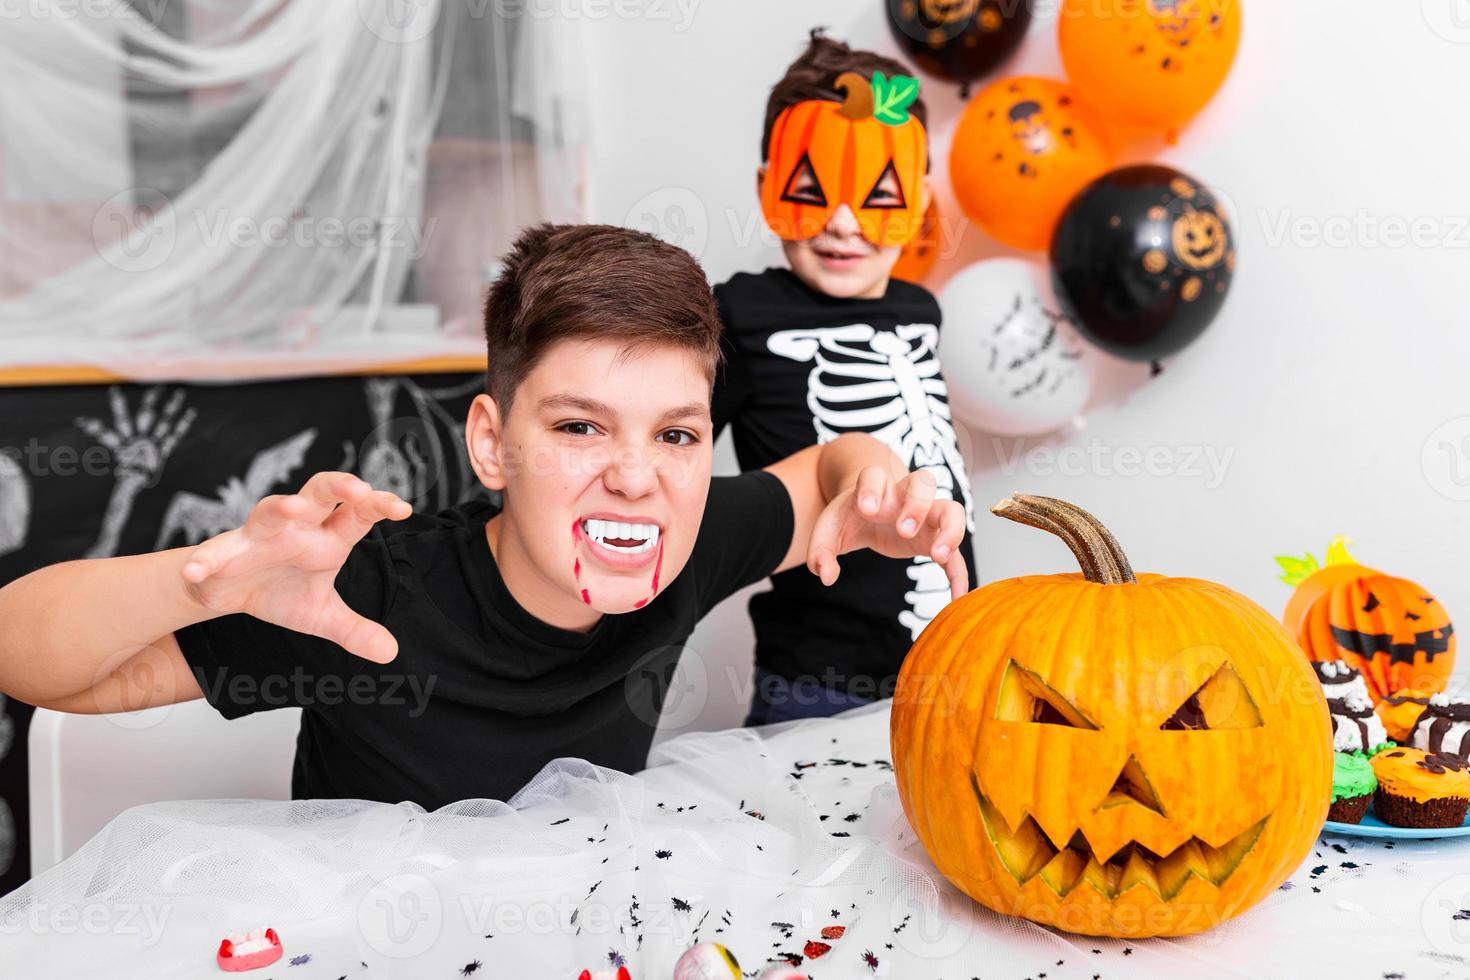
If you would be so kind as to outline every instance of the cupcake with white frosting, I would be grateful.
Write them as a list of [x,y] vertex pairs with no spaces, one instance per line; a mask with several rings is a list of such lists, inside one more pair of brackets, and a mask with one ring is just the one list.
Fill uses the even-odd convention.
[[1431,696],[1410,735],[1410,744],[1427,752],[1449,754],[1464,759],[1470,759],[1470,703],[1452,699],[1445,693],[1437,693]]
[[1375,711],[1364,680],[1358,670],[1341,661],[1323,661],[1312,663],[1327,699],[1333,725],[1334,752],[1362,752],[1370,755],[1379,748],[1390,743],[1385,728]]

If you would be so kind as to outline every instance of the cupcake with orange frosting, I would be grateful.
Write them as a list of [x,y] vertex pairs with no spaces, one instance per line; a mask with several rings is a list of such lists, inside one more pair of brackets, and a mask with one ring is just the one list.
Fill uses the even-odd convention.
[[1378,783],[1373,802],[1374,812],[1380,820],[1389,825],[1414,828],[1448,828],[1462,826],[1470,805],[1470,769],[1465,761],[1453,755],[1426,752],[1421,749],[1405,747],[1380,752],[1372,758],[1371,764]]

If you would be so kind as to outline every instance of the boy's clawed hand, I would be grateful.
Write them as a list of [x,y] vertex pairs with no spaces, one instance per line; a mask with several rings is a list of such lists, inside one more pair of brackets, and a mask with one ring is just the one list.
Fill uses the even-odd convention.
[[957,501],[936,499],[934,475],[924,470],[913,471],[898,482],[880,466],[869,466],[861,472],[855,485],[834,497],[820,515],[810,541],[806,566],[827,585],[833,584],[841,573],[837,556],[863,547],[893,558],[927,556],[944,566],[954,599],[968,592],[968,570],[959,546],[965,532],[965,512]]
[[267,496],[254,507],[244,525],[203,542],[188,557],[181,572],[192,599],[215,613],[246,613],[261,620],[332,641],[354,655],[384,664],[397,656],[397,642],[385,627],[356,613],[338,595],[334,582],[355,544],[380,520],[404,520],[413,509],[395,494],[375,490],[351,473],[325,472],[311,477],[298,494]]

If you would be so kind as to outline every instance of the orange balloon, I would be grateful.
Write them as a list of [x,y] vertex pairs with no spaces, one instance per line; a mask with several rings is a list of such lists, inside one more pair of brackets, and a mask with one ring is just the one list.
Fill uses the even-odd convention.
[[903,246],[898,259],[891,272],[892,277],[915,283],[921,282],[932,270],[945,246],[949,244],[949,238],[941,224],[937,201],[932,200],[925,212],[920,233]]
[[1112,156],[1101,127],[1070,86],[1054,80],[1032,77],[1018,77],[995,81],[976,95],[966,107],[956,128],[950,154],[950,174],[956,195],[965,213],[993,237],[1018,249],[1045,250],[1063,210],[1081,188],[1111,168]]
[[1164,133],[1170,140],[1217,92],[1227,76],[1238,49],[1241,30],[1241,0],[1064,0],[1059,20],[1059,47],[1068,76],[1085,98],[1106,116],[1126,127]]

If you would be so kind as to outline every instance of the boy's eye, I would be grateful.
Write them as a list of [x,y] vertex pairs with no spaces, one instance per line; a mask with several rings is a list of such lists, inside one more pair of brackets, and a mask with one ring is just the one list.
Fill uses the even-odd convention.
[[575,421],[562,423],[558,426],[559,430],[571,435],[580,436],[594,435],[597,431],[595,426],[590,423],[581,421]]
[[890,209],[902,209],[906,207],[906,202],[901,184],[892,161],[890,161],[869,193],[863,204],[863,208]]
[[804,153],[788,179],[780,199],[792,203],[810,206],[827,207],[827,198],[808,155]]
[[694,433],[686,430],[667,430],[659,435],[659,440],[676,446],[684,447],[694,445],[698,440]]

